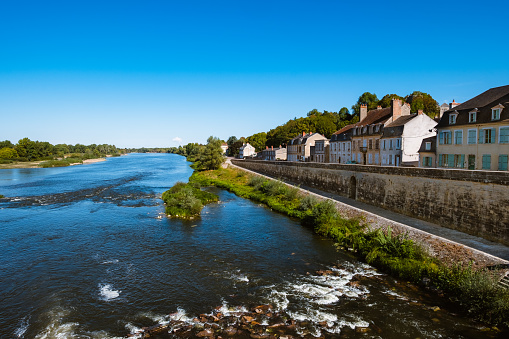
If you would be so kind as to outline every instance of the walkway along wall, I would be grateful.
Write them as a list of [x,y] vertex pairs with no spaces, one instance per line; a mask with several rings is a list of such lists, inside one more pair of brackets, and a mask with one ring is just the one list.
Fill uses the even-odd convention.
[[509,172],[476,171],[375,166],[263,161],[232,160],[235,165],[274,177],[286,179],[295,183],[316,188],[348,197],[373,205],[431,222],[490,240],[509,245]]

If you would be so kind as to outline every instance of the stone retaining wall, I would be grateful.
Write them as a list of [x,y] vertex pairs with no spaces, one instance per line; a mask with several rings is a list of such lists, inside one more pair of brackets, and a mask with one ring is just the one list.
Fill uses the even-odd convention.
[[274,177],[281,178],[297,183],[355,199],[376,206],[487,239],[509,245],[509,172],[475,171],[374,166],[308,163],[261,161],[231,160],[235,165]]

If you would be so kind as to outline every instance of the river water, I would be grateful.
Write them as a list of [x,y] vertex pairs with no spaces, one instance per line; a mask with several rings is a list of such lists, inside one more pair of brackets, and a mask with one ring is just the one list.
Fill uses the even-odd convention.
[[[133,154],[94,164],[61,168],[0,170],[0,193],[8,198],[0,200],[1,251],[0,256],[0,338],[101,338],[122,337],[139,331],[141,327],[166,322],[176,313],[182,319],[191,319],[201,313],[209,313],[219,305],[225,310],[248,308],[263,304],[270,304],[300,321],[309,321],[308,331],[315,336],[379,337],[384,338],[473,338],[502,336],[445,309],[444,301],[412,286],[393,279],[358,261],[347,253],[337,252],[330,241],[317,236],[297,222],[225,191],[213,189],[220,197],[220,203],[205,206],[200,219],[187,221],[165,218],[160,195],[177,181],[186,181],[192,172],[184,157],[168,154]],[[316,275],[317,270],[331,270],[336,274],[329,276]],[[355,332],[358,327],[370,327],[370,332],[362,334]],[[326,328],[312,325],[326,322]]]

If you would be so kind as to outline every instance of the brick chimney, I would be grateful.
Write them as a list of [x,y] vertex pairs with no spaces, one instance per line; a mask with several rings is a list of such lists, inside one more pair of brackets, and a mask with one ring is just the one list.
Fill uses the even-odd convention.
[[377,110],[383,109],[382,108],[379,104],[377,107]]
[[391,105],[392,115],[392,121],[394,121],[398,119],[402,114],[401,107],[401,100],[397,99],[392,99]]
[[360,109],[360,121],[364,120],[367,116],[367,105],[363,104],[361,104]]
[[266,146],[267,151],[268,150],[268,146]]
[[423,110],[421,109],[419,110],[418,111],[418,115],[422,115],[423,114]]
[[303,132],[302,136],[305,136],[306,134],[307,133]]
[[271,146],[271,150],[273,150],[273,146]]

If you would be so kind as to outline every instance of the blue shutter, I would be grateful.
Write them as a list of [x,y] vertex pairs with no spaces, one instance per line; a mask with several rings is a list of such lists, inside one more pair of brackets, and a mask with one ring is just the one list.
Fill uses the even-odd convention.
[[[444,132],[439,132],[439,144],[444,144]],[[385,147],[384,148],[385,150]]]
[[463,153],[461,156],[461,163],[460,168],[464,168],[465,166],[464,167],[465,156]]
[[448,166],[448,167],[453,168],[454,166],[454,155],[450,154],[448,156],[447,154]]
[[495,143],[496,141],[495,134],[496,136],[496,128],[491,128],[491,143]]
[[479,132],[479,144],[483,144],[484,143],[485,131],[484,129],[480,129]]

